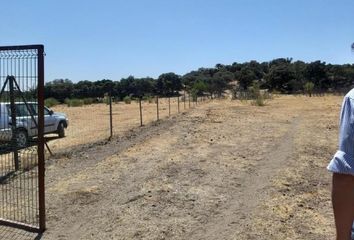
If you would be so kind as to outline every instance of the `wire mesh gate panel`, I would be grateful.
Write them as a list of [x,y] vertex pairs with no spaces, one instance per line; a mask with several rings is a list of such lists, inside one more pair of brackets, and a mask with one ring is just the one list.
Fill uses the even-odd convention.
[[44,47],[41,45],[0,47],[0,165],[0,224],[24,229],[30,231],[44,231],[45,227],[44,177],[44,94]]

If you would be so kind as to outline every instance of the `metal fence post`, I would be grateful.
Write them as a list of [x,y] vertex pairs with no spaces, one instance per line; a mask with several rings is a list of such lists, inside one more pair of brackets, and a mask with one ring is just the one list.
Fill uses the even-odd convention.
[[11,143],[14,150],[13,152],[14,156],[14,160],[15,170],[18,171],[19,169],[19,158],[18,153],[17,134],[18,134],[17,127],[16,113],[15,96],[14,83],[14,79],[13,77],[9,77],[8,80],[9,80],[10,96],[10,100],[11,118],[11,122],[12,136]]
[[38,197],[39,197],[38,201],[39,205],[39,228],[41,232],[44,232],[46,228],[46,223],[45,200],[45,164],[44,145],[45,141],[44,136],[44,46],[40,45],[38,48],[38,87],[37,91],[38,97],[38,140],[39,140],[38,145],[38,186],[39,192]]
[[178,107],[178,113],[180,113],[180,105],[179,96],[177,97]]
[[171,114],[171,113],[170,109],[171,111],[170,101],[170,97],[168,97],[168,105],[169,109],[168,107],[169,113],[169,118]]
[[139,102],[140,116],[140,126],[143,126],[142,111],[141,97],[139,98]]
[[157,120],[159,120],[159,98],[157,95],[156,97],[157,111]]
[[110,140],[113,136],[113,118],[112,114],[113,116],[112,111],[112,96],[110,91],[109,94],[109,104],[110,120],[110,136],[109,138]]
[[189,108],[191,108],[191,98],[190,100],[191,95],[192,94],[188,93],[188,98],[189,104]]
[[183,98],[184,106],[184,111],[186,108],[186,98],[185,89],[183,95],[184,93],[184,100]]

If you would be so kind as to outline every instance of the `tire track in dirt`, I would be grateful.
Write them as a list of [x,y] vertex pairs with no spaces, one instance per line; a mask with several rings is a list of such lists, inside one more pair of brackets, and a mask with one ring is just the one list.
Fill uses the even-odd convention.
[[278,141],[276,146],[271,149],[259,165],[257,169],[250,173],[245,173],[237,179],[243,179],[240,183],[241,188],[236,192],[233,193],[233,198],[228,205],[224,206],[224,209],[213,219],[201,228],[193,232],[188,238],[193,239],[252,239],[250,237],[252,229],[248,228],[252,223],[252,216],[256,208],[267,196],[267,190],[271,185],[271,181],[274,176],[288,165],[294,149],[294,136],[301,120],[298,115],[293,121],[285,135]]
[[306,239],[310,240],[321,239],[335,239],[335,234],[331,198],[330,199],[331,174],[326,170],[326,166],[336,150],[338,129],[338,112],[341,106],[342,98],[337,96],[327,96],[319,98],[310,98],[306,99],[306,104],[302,110],[301,120],[296,133],[294,145],[295,145],[294,154],[290,164],[286,167],[285,171],[279,173],[273,181],[272,188],[270,192],[270,198],[255,210],[260,212],[256,215],[255,222],[248,229],[257,229],[250,235],[249,239],[284,239],[294,240],[297,239]]

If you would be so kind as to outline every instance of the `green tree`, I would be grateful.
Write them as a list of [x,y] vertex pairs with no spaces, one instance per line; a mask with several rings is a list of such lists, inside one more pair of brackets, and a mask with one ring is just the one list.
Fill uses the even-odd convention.
[[249,86],[250,87],[253,82],[257,78],[254,72],[250,67],[246,67],[242,68],[239,74],[239,83],[240,87],[244,90],[247,90]]
[[314,83],[316,89],[321,92],[330,87],[330,82],[328,76],[327,78],[326,65],[324,62],[319,61],[315,61],[308,64],[307,64],[305,72],[305,76],[306,80],[311,82]]
[[280,59],[276,59],[271,62],[270,63],[269,73],[265,75],[266,83],[269,89],[274,90],[280,91],[284,93],[289,93],[293,92],[294,88],[294,84],[295,76],[294,70],[291,67],[291,59],[287,59],[281,58]]
[[71,98],[73,94],[74,84],[68,79],[56,79],[52,81],[45,84],[44,91],[45,98],[49,98],[52,97],[58,100],[63,103],[66,98]]
[[156,87],[157,94],[161,95],[162,96],[170,96],[178,94],[178,90],[179,92],[182,88],[182,81],[180,76],[174,73],[170,72],[171,73],[165,73],[160,75],[157,80]]

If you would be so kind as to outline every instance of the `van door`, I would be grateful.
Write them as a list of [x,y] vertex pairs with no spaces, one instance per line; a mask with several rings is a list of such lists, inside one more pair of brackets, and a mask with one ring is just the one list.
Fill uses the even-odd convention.
[[7,109],[6,104],[1,104],[0,107],[0,140],[3,141],[7,141],[11,140],[12,135],[10,126],[9,125],[9,117]]
[[31,115],[31,109],[29,104],[26,105],[25,103],[16,103],[16,110],[17,118],[16,116],[17,126],[19,128],[23,128],[27,130],[27,133],[30,137],[35,135],[36,133],[36,129],[34,128],[35,124],[33,122]]
[[[48,133],[55,132],[56,130],[56,126],[55,126],[56,121],[55,117],[51,115],[49,109],[45,107],[44,110],[44,133]],[[32,108],[35,115],[35,118],[36,120],[38,125],[38,121],[37,121],[38,117],[38,104],[31,104],[31,108]],[[37,130],[36,133],[35,135],[37,135]],[[34,126],[32,127],[35,127],[35,123]]]
[[37,136],[38,132],[38,126],[37,128],[38,120],[38,110],[37,108],[38,104],[30,103],[28,103],[28,107],[29,107],[31,112],[29,116],[29,119],[28,136],[33,137],[33,136]]
[[56,119],[51,113],[50,115],[50,110],[48,108],[44,107],[44,111],[45,125],[45,133],[51,133],[56,131],[57,129],[56,123]]

